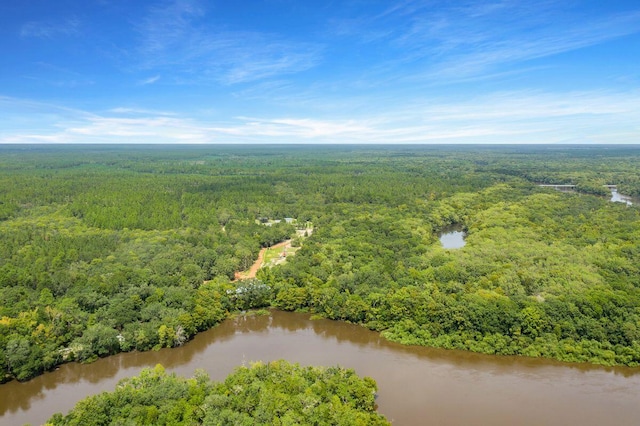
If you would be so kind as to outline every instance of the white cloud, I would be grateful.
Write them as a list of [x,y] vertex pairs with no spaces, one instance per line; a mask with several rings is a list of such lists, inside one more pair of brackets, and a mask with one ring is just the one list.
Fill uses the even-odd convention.
[[[263,117],[237,117],[224,121],[202,118],[198,120],[181,115],[147,109],[115,108],[103,114],[96,114],[27,101],[0,97],[0,143],[236,143],[546,143],[584,142],[605,143],[640,143],[640,92],[585,91],[581,92],[551,93],[528,91],[495,93],[461,101],[435,99],[428,101],[414,99],[401,107],[380,109],[365,116],[342,112],[324,118],[298,115]],[[25,122],[19,127],[15,127],[13,113],[24,117],[26,109],[32,112],[34,127]]]
[[219,126],[211,129],[217,132],[240,137],[256,138],[257,137],[278,138],[282,137],[287,139],[298,138],[301,142],[305,141],[331,138],[337,140],[346,138],[353,139],[363,138],[374,133],[375,129],[370,127],[366,121],[362,120],[323,120],[304,118],[283,118],[271,119],[239,117],[235,120],[241,122],[235,125]]
[[633,92],[626,93],[599,91],[571,92],[554,94],[529,91],[511,92],[495,93],[461,101],[438,100],[409,102],[403,107],[387,108],[370,113],[367,117],[357,116],[325,119],[292,117],[271,119],[240,117],[236,119],[237,123],[213,128],[213,132],[231,135],[241,140],[276,142],[361,143],[560,143],[567,140],[578,141],[596,140],[600,143],[640,143],[640,130],[636,123],[640,122],[640,95]]
[[111,113],[123,115],[136,115],[159,116],[173,116],[178,115],[173,112],[142,108],[122,107],[114,107],[116,108],[109,109],[108,112]]

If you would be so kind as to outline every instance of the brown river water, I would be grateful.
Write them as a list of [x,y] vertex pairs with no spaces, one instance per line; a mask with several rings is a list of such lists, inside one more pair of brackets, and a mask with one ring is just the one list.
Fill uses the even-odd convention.
[[310,320],[309,315],[272,311],[270,315],[241,317],[226,321],[217,327],[198,335],[183,347],[143,353],[124,353],[84,365],[70,363],[25,383],[11,382],[0,386],[0,425],[41,424],[55,412],[66,412],[85,396],[114,389],[119,379],[138,374],[141,369],[160,363],[169,371],[191,377],[196,369],[205,369],[213,379],[221,380],[238,366],[252,361],[284,359],[304,365],[338,365],[355,369],[358,374],[373,377],[379,385],[378,410],[396,425],[640,425],[640,369],[599,367],[526,358],[490,356],[465,352],[399,345],[382,339],[379,334],[351,324],[326,320]]

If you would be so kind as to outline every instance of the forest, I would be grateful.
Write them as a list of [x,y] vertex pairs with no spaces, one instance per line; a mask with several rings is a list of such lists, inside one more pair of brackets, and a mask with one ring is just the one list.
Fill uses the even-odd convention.
[[[638,204],[612,203],[606,184],[616,185],[620,194],[640,196],[640,149],[634,146],[212,146],[0,145],[0,381],[27,380],[64,362],[87,362],[122,351],[140,351],[179,346],[238,311],[266,307],[303,312],[362,325],[400,343],[601,364],[636,366],[640,364],[640,215]],[[314,232],[285,264],[260,270],[256,279],[235,281],[235,273],[249,268],[262,248],[296,236],[296,226],[313,222]],[[438,239],[439,231],[454,223],[466,231],[466,246],[455,250],[443,249]],[[163,377],[169,387],[212,386]],[[540,187],[540,183],[576,185],[571,193]],[[269,227],[260,222],[265,218],[282,220]],[[287,223],[284,218],[296,218],[296,224]]]

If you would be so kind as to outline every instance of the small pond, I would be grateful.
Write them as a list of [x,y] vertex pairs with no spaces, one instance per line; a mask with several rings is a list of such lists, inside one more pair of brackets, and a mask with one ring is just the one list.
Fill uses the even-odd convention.
[[444,228],[439,235],[439,239],[441,243],[443,248],[448,249],[456,249],[464,247],[466,243],[465,239],[466,235],[463,228],[462,224],[455,224]]

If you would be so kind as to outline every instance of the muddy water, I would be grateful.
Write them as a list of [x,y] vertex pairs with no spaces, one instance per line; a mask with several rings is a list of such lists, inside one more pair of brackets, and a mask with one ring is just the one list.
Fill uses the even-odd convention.
[[217,328],[201,334],[182,348],[145,353],[120,354],[88,365],[68,364],[26,383],[13,382],[0,386],[0,425],[13,425],[27,423],[40,424],[56,411],[67,412],[80,398],[105,390],[112,390],[121,378],[137,374],[142,368],[161,363],[170,371],[190,377],[196,369],[205,369],[213,379],[221,380],[237,366],[255,360],[269,361],[282,358],[305,365],[340,365],[355,369],[359,374],[374,377],[379,385],[378,409],[397,425],[458,425],[479,424],[502,425],[640,425],[640,369],[611,369],[530,359],[488,356],[464,352],[400,346],[381,339],[378,334],[350,324],[325,320],[310,321],[308,315],[273,311],[270,316],[249,317],[226,321]]

